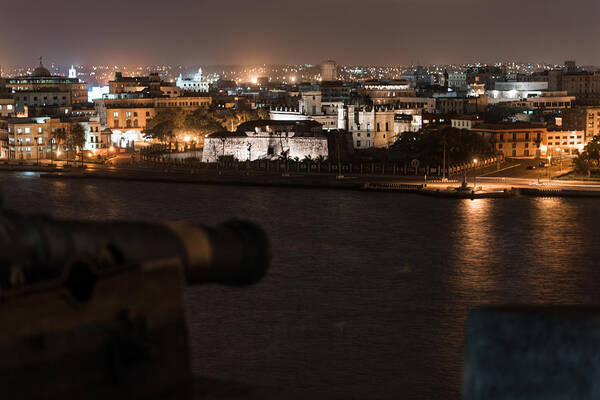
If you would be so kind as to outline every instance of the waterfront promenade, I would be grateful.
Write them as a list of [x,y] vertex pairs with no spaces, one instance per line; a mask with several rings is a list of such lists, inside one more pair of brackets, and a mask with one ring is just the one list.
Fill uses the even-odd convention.
[[70,165],[65,162],[33,164],[17,163],[7,163],[0,165],[0,170],[39,173],[42,179],[103,179],[150,182],[273,187],[398,192],[409,192],[442,197],[482,198],[487,197],[509,197],[514,195],[567,196],[600,196],[600,182],[577,180],[563,180],[558,178],[571,170],[570,166],[552,166],[548,168],[532,168],[533,161],[503,161],[501,165],[491,164],[478,168],[470,168],[454,174],[448,179],[443,179],[439,176],[413,175],[402,175],[371,166],[367,169],[380,173],[356,173],[343,168],[341,174],[337,174],[338,165],[330,164],[319,173],[304,171],[298,166],[279,166],[270,170],[253,169],[246,163],[239,163],[233,168],[180,165],[160,165],[136,161],[128,155],[126,158],[114,159],[110,164],[91,163]]

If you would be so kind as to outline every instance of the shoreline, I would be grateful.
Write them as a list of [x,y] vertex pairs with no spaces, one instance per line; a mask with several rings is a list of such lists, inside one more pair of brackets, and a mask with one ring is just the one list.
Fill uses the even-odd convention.
[[386,177],[362,176],[348,176],[338,177],[329,174],[319,175],[286,174],[278,175],[252,174],[248,175],[231,173],[201,173],[195,174],[176,172],[165,172],[153,170],[118,170],[88,171],[84,169],[72,168],[67,169],[29,168],[20,165],[19,168],[0,168],[5,171],[40,172],[40,179],[96,179],[128,181],[209,185],[269,187],[280,188],[346,190],[369,192],[379,192],[413,194],[442,198],[474,199],[493,198],[506,198],[518,196],[539,197],[600,197],[600,187],[586,187],[582,185],[580,189],[569,187],[560,181],[553,181],[547,185],[502,184],[496,185],[478,184],[478,191],[471,191],[457,191],[458,181],[454,180],[443,182],[439,180],[427,181],[413,177],[390,176]]

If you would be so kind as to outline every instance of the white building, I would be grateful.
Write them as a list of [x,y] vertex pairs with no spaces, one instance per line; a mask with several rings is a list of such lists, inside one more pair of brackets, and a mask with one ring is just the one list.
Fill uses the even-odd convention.
[[448,74],[448,86],[457,90],[462,90],[466,89],[467,83],[467,77],[466,73],[462,72],[452,72]]
[[338,124],[338,109],[344,105],[342,101],[322,102],[322,91],[307,91],[302,93],[299,102],[299,108],[297,109],[286,107],[275,108],[270,110],[270,119],[276,121],[291,121],[312,120],[320,123],[324,130],[330,130],[339,129]]
[[208,81],[204,80],[203,77],[202,68],[199,68],[198,72],[194,76],[190,78],[185,78],[180,74],[176,82],[176,86],[180,88],[182,91],[195,92],[209,92],[209,85]]
[[399,109],[389,106],[355,107],[351,105],[339,109],[338,122],[339,129],[344,129],[351,133],[353,137],[353,147],[356,149],[364,149],[373,147],[378,148],[384,148],[388,147],[394,143],[403,132],[416,132],[421,129],[422,125],[421,110],[417,109]]
[[540,81],[538,82],[495,82],[494,90],[488,90],[487,92],[489,100],[489,103],[495,103],[512,101],[524,99],[534,96],[541,96],[543,92],[548,89],[548,82]]

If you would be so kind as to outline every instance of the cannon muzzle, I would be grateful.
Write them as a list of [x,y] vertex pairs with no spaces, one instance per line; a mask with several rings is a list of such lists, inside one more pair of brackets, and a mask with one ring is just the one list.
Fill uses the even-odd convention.
[[266,273],[270,260],[270,251],[268,238],[265,232],[255,224],[250,222],[233,220],[213,228],[190,223],[104,222],[63,221],[41,215],[26,215],[4,210],[0,215],[0,286],[5,289],[26,284],[61,278],[72,263],[89,263],[95,271],[117,266],[136,265],[176,259],[183,265],[187,284],[216,283],[237,286],[249,285],[258,282]]

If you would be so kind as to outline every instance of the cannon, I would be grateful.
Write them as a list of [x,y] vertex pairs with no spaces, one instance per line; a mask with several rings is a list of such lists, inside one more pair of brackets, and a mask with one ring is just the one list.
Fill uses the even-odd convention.
[[0,215],[0,379],[4,396],[11,399],[106,398],[190,398],[192,381],[183,296],[185,285],[215,283],[239,287],[255,284],[266,274],[270,260],[269,240],[264,231],[252,222],[230,221],[216,227],[208,227],[189,223],[105,222],[63,221],[40,215],[26,215],[4,210]]

